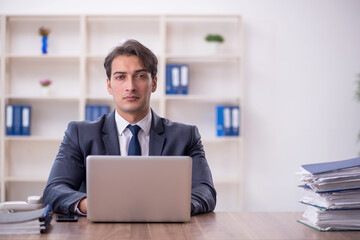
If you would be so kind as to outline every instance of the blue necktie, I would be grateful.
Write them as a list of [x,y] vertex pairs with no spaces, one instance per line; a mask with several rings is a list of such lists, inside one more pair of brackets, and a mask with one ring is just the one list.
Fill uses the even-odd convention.
[[141,128],[137,125],[128,125],[128,127],[132,133],[133,135],[131,139],[129,144],[128,155],[141,155],[141,147],[138,138],[138,133]]

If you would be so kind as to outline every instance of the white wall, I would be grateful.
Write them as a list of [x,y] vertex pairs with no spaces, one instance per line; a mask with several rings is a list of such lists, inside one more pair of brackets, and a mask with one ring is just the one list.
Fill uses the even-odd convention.
[[157,0],[134,0],[130,1],[108,0],[91,1],[87,0],[31,0],[0,0],[0,14],[145,14],[241,14],[244,19],[244,65],[245,95],[243,111],[245,115],[244,131],[245,143],[245,155],[244,172],[245,180],[244,209],[250,211],[281,211],[302,210],[302,206],[297,202],[302,192],[295,186],[299,183],[295,174],[301,164],[345,159],[355,157],[360,151],[360,145],[357,141],[357,135],[360,130],[360,103],[356,102],[354,95],[356,87],[356,75],[360,73],[360,1],[356,0],[225,0],[218,1],[210,0],[185,0],[179,1]]

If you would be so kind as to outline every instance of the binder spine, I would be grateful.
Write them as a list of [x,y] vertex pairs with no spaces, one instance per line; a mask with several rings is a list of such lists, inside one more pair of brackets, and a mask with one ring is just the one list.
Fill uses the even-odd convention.
[[231,135],[234,136],[239,136],[240,134],[240,110],[239,106],[235,106],[231,107]]
[[31,116],[31,107],[29,106],[22,106],[22,131],[21,129],[22,135],[26,135],[29,136],[30,134]]
[[239,106],[230,106],[218,105],[216,109],[217,127],[216,125],[217,131],[217,136],[239,136],[240,134],[240,110]]
[[86,105],[85,112],[85,120],[92,121],[92,109],[91,105]]
[[166,67],[166,94],[188,94],[189,76],[189,66],[186,64],[167,64]]
[[224,106],[217,106],[216,110],[217,120],[217,127],[216,125],[217,132],[217,136],[224,136],[224,120],[223,116]]
[[13,105],[7,105],[6,108],[6,135],[13,135],[14,133],[14,129],[13,112]]
[[86,105],[86,107],[85,111],[86,111],[85,115],[85,119],[89,121],[95,121],[104,114],[106,114],[110,112],[110,107],[106,105]]
[[189,77],[189,69],[188,65],[181,65],[180,70],[180,76],[181,94],[188,94]]
[[13,105],[13,127],[14,125],[13,131],[13,135],[22,135],[22,107],[18,105]]

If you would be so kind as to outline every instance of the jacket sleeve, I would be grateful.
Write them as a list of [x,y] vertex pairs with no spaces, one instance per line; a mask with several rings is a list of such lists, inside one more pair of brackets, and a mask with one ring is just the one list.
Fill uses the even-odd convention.
[[216,203],[216,191],[213,184],[212,175],[208,164],[206,159],[204,150],[199,132],[196,126],[193,127],[192,139],[191,144],[189,150],[189,154],[192,158],[193,162],[192,181],[191,206],[191,215],[195,215],[212,211],[214,210]]
[[78,191],[78,190],[85,179],[85,172],[84,157],[79,147],[78,131],[76,123],[70,122],[66,131],[50,173],[46,187],[43,194],[43,200],[45,205],[50,204],[55,212],[60,213],[68,214],[73,212],[72,206],[87,195],[85,193]]

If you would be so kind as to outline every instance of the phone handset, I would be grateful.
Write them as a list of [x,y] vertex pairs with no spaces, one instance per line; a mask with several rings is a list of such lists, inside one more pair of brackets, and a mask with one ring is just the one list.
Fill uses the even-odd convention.
[[26,202],[24,201],[11,201],[0,203],[0,212],[10,212],[27,211],[39,209],[43,207],[42,202],[42,197],[40,196],[29,196]]

